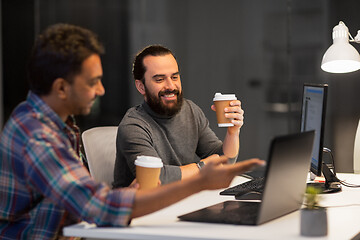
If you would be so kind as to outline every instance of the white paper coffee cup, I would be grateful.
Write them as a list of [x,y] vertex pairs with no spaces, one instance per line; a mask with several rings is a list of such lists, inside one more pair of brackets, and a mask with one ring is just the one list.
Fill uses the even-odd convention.
[[136,171],[136,179],[140,186],[140,189],[150,189],[158,186],[159,178],[161,170],[163,166],[162,160],[160,158],[151,156],[138,156],[136,160],[135,159]]
[[236,94],[226,94],[216,93],[213,99],[214,104],[216,109],[216,113],[218,125],[220,127],[230,127],[235,125],[232,123],[231,122],[232,119],[226,118],[225,115],[224,108],[229,107],[230,107],[230,102],[237,99],[235,95]]

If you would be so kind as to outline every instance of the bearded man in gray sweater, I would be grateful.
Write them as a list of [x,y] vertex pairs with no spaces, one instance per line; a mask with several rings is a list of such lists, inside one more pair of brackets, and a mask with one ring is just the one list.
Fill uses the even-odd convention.
[[[117,148],[113,187],[128,187],[136,177],[136,172],[134,162],[137,156],[142,155],[160,157],[165,165],[161,168],[160,180],[162,184],[184,179],[197,173],[202,166],[218,155],[226,155],[231,163],[235,163],[239,149],[239,137],[240,129],[243,124],[243,112],[240,100],[235,100],[230,103],[230,107],[226,108],[224,113],[226,118],[232,118],[233,127],[228,127],[224,141],[219,140],[215,134],[210,128],[208,120],[201,109],[193,102],[183,97],[179,69],[175,56],[169,49],[159,45],[151,45],[139,52],[135,58],[133,66],[133,74],[137,90],[143,95],[144,99],[143,103],[128,110],[118,127],[116,146]],[[216,108],[211,106],[214,111]]]

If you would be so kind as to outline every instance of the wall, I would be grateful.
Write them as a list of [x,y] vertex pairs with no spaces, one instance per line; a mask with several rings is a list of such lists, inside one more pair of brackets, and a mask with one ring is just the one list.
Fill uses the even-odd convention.
[[[315,67],[321,57],[323,41],[322,34],[322,26],[327,24],[325,14],[326,2],[322,1],[307,2],[278,0],[268,1],[250,1],[228,0],[220,3],[216,0],[196,1],[172,1],[158,0],[148,1],[136,0],[131,2],[130,36],[132,45],[131,52],[134,54],[144,46],[155,43],[167,46],[174,51],[180,64],[182,83],[185,96],[197,103],[203,110],[209,119],[211,126],[222,140],[226,130],[217,127],[215,114],[210,110],[211,100],[215,92],[236,93],[240,100],[245,111],[245,124],[241,131],[241,149],[239,159],[259,156],[266,159],[270,140],[276,135],[299,131],[300,103],[303,82],[323,82],[319,75],[320,69]],[[132,86],[132,105],[140,103],[139,95]]]
[[28,57],[30,53],[34,38],[34,1],[32,0],[25,1],[21,0],[3,0],[2,3],[1,15],[2,21],[2,55],[3,101],[4,120],[6,120],[16,105],[21,101],[25,100],[28,89],[25,69],[26,67]]

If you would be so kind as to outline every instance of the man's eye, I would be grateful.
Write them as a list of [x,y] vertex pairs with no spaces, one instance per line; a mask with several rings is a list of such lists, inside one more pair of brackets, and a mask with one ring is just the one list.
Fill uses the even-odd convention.
[[90,81],[89,85],[92,86],[94,86],[101,80],[98,79]]
[[164,80],[164,78],[156,78],[155,80],[156,82],[160,82]]
[[180,77],[178,76],[172,76],[173,81],[174,80],[176,80]]

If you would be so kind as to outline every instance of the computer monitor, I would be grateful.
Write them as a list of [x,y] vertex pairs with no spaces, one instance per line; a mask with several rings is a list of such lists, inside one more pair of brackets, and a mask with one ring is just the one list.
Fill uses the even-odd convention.
[[325,183],[312,183],[307,185],[312,185],[320,188],[323,193],[331,193],[341,191],[341,187],[339,179],[337,179],[335,171],[333,173],[323,162],[323,156],[324,146],[323,148],[324,138],[325,123],[326,109],[328,84],[313,84],[305,83],[303,89],[302,107],[301,116],[301,131],[306,131],[315,130],[315,136],[313,149],[311,159],[310,171],[316,176],[320,176],[324,175],[325,179]]
[[324,131],[326,110],[327,94],[328,84],[311,84],[305,83],[303,87],[302,109],[301,114],[301,132],[306,131],[315,130],[315,134],[314,145],[311,160],[311,164],[310,171],[317,176],[321,176],[322,170],[322,163]]

